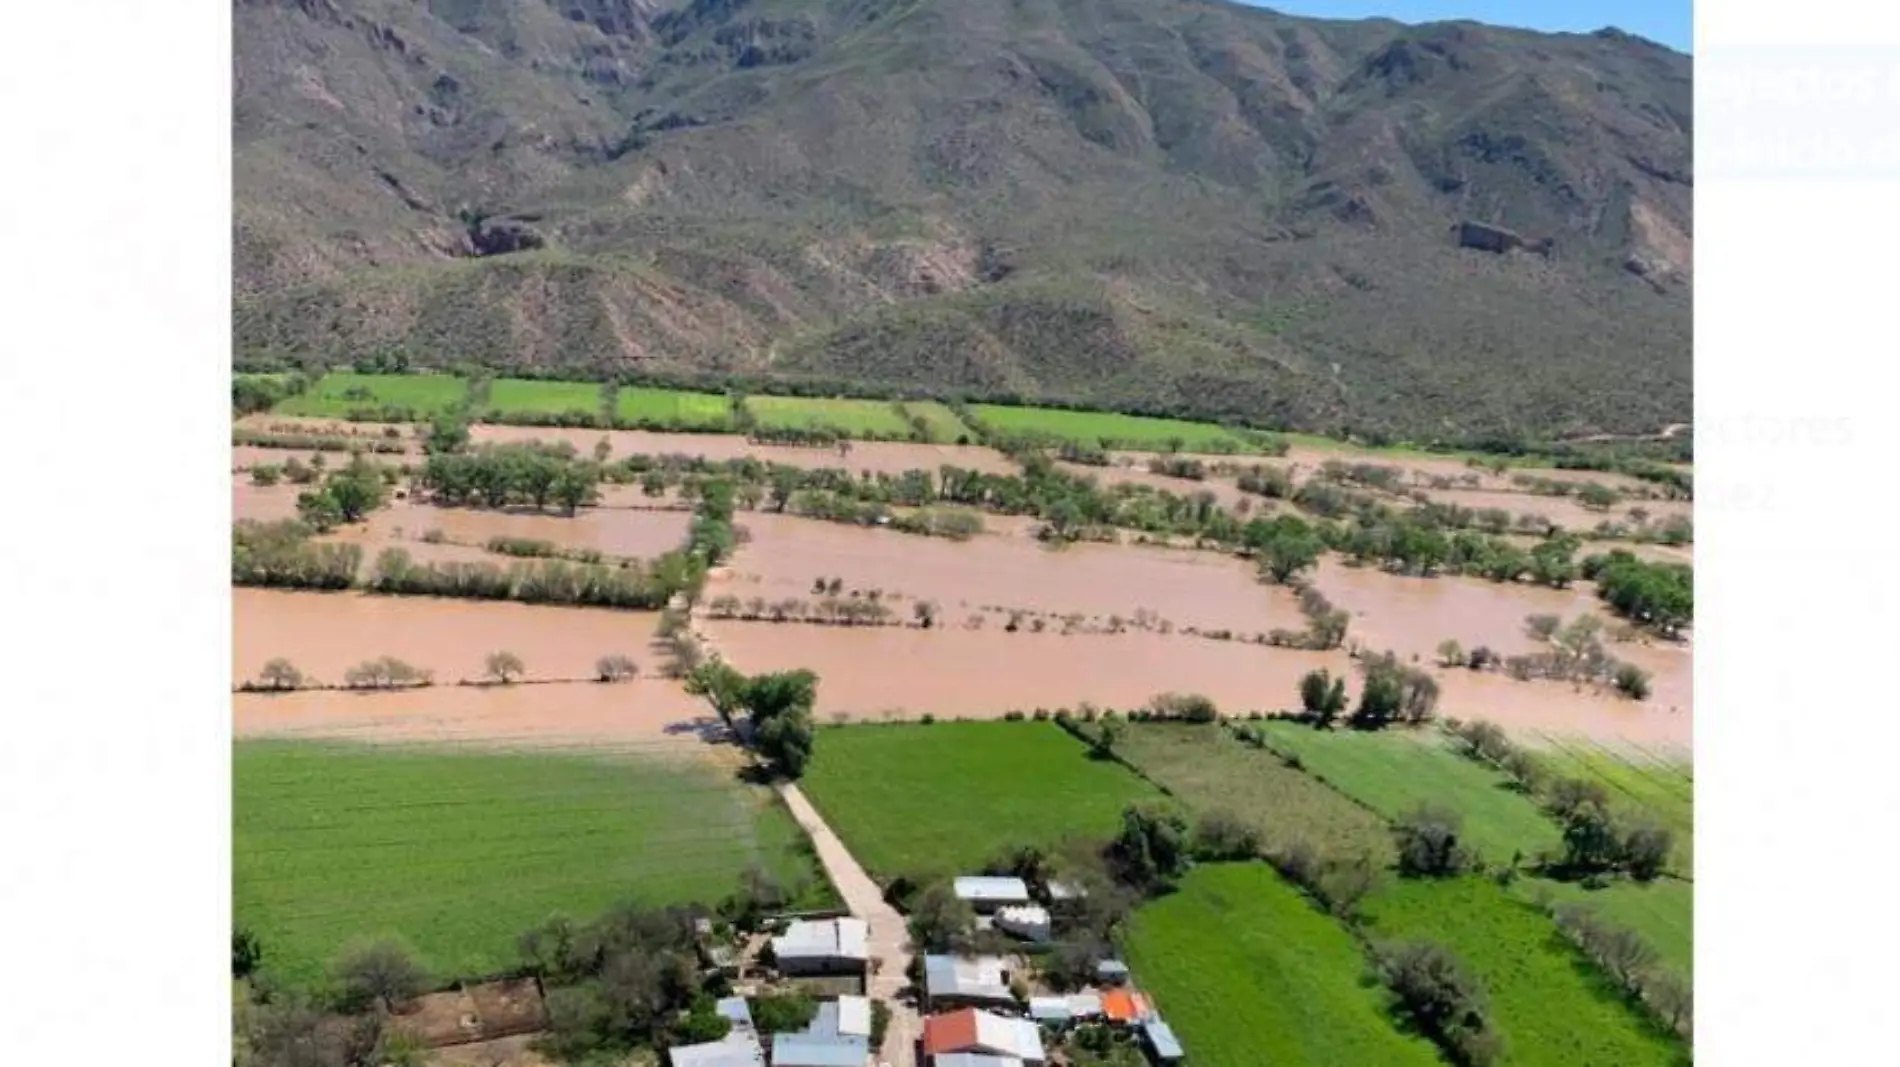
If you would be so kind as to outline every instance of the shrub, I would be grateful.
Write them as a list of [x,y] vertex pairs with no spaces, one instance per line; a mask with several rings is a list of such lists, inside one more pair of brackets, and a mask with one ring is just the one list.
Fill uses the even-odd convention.
[[1262,842],[1260,832],[1232,812],[1217,810],[1204,813],[1195,825],[1192,848],[1196,858],[1211,861],[1252,859],[1260,854]]
[[1161,718],[1179,719],[1192,723],[1206,724],[1216,721],[1220,715],[1213,700],[1198,694],[1163,693],[1151,698],[1150,708]]
[[1618,692],[1632,700],[1645,700],[1651,692],[1651,677],[1648,672],[1632,664],[1624,663],[1617,667],[1613,679],[1614,685]]
[[1393,829],[1399,856],[1399,869],[1402,875],[1414,877],[1448,877],[1463,873],[1475,864],[1475,856],[1462,842],[1462,818],[1455,810],[1424,804],[1397,820]]
[[304,684],[306,679],[302,672],[286,659],[280,657],[269,660],[259,672],[257,687],[273,691],[286,691],[300,689]]
[[1450,1060],[1461,1067],[1487,1067],[1501,1058],[1503,1048],[1498,1035],[1489,1027],[1487,1016],[1489,1009],[1487,992],[1456,956],[1442,946],[1427,942],[1390,945],[1376,948],[1377,972],[1393,997],[1395,1010],[1419,1032],[1440,1046]]
[[610,654],[598,658],[596,665],[596,675],[600,682],[618,682],[636,677],[638,672],[637,663],[625,654]]
[[357,1011],[378,1004],[390,1012],[406,1003],[426,988],[427,975],[405,946],[393,940],[384,940],[347,950],[335,965],[334,975],[340,987],[339,995],[340,1005],[347,1011]]
[[485,672],[487,676],[502,684],[510,684],[525,672],[525,666],[520,657],[509,651],[503,650],[489,654],[485,661]]

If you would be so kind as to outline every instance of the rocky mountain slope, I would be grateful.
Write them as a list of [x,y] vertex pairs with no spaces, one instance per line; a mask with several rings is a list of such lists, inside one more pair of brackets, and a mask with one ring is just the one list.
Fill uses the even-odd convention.
[[795,375],[1006,397],[1043,397],[1446,441],[1513,433],[1643,432],[1690,416],[1691,60],[1618,31],[1556,36],[1476,25],[1321,21],[1203,0],[237,0],[235,7],[236,348],[240,359],[286,355],[338,360],[397,348],[417,363]]

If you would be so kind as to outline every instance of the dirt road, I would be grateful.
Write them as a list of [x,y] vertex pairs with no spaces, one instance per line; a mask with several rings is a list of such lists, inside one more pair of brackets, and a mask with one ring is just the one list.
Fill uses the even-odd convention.
[[921,1021],[914,1007],[898,998],[906,984],[911,963],[905,918],[885,901],[880,890],[819,815],[795,784],[781,783],[778,788],[795,819],[809,836],[826,871],[854,915],[865,920],[869,926],[868,947],[873,958],[882,962],[871,979],[868,996],[885,1002],[892,1013],[878,1061],[893,1067],[915,1067],[914,1047],[921,1034]]

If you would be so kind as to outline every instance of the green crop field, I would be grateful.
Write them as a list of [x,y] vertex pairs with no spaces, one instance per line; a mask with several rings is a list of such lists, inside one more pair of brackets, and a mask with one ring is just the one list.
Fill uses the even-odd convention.
[[461,379],[445,375],[397,374],[361,374],[350,372],[332,372],[325,375],[304,392],[286,398],[273,409],[276,413],[294,416],[349,418],[359,411],[375,416],[385,407],[402,408],[423,419],[464,402],[467,395],[467,383]]
[[616,392],[615,419],[622,424],[649,424],[659,428],[726,430],[732,427],[730,403],[726,396],[719,394],[624,386]]
[[1530,798],[1512,789],[1504,776],[1452,752],[1436,735],[1415,735],[1397,731],[1366,733],[1347,730],[1319,731],[1293,722],[1258,723],[1273,748],[1297,756],[1304,768],[1392,820],[1428,801],[1460,812],[1466,838],[1488,862],[1507,863],[1517,851],[1528,857],[1559,844],[1559,829]]
[[1632,930],[1657,951],[1657,964],[1687,980],[1693,973],[1693,884],[1664,877],[1646,885],[1621,879],[1600,890],[1588,890],[1579,885],[1538,878],[1518,882],[1519,895],[1532,899],[1545,890],[1555,902],[1588,904],[1611,924]]
[[1342,1064],[1431,1065],[1440,1062],[1434,1045],[1401,1033],[1385,1011],[1381,990],[1360,983],[1367,966],[1360,946],[1344,928],[1318,911],[1263,863],[1213,864],[1191,870],[1174,893],[1143,905],[1130,920],[1125,937],[1128,959],[1136,977],[1179,1036],[1190,1063],[1217,1065],[1268,1064],[1331,1067]]
[[510,379],[495,379],[490,385],[487,414],[499,422],[518,415],[560,415],[574,413],[598,416],[602,405],[602,386],[596,383]]
[[714,902],[736,889],[741,872],[755,863],[816,900],[834,894],[800,846],[805,840],[773,794],[699,765],[617,756],[529,755],[295,741],[241,741],[233,747],[234,918],[262,939],[266,967],[286,982],[313,983],[352,939],[393,934],[407,940],[436,976],[489,974],[514,964],[518,934],[556,912],[587,920],[623,898],[649,903]]
[[1499,1063],[1513,1067],[1636,1067],[1687,1064],[1689,1054],[1679,1039],[1667,1034],[1632,1005],[1564,939],[1550,918],[1486,878],[1471,877],[1448,880],[1394,880],[1365,901],[1374,939],[1435,941],[1457,955],[1489,991],[1492,1024],[1502,1033],[1509,1048]]
[[1295,840],[1305,840],[1323,854],[1355,855],[1368,852],[1381,867],[1393,861],[1392,837],[1384,820],[1302,771],[1287,766],[1275,755],[1243,745],[1219,726],[1170,723],[1128,724],[1116,752],[1197,811],[1226,810],[1257,827],[1269,848],[1279,848]]
[[922,418],[928,427],[931,441],[935,443],[956,443],[961,438],[971,442],[977,440],[977,434],[969,427],[946,405],[932,401],[906,401],[903,406],[912,415]]
[[1139,449],[1162,449],[1178,437],[1185,451],[1249,451],[1244,440],[1217,424],[1099,412],[980,404],[971,406],[972,413],[991,431],[1005,435],[1041,435],[1091,445],[1106,442],[1111,446]]
[[1552,774],[1599,781],[1610,793],[1612,808],[1622,815],[1649,819],[1675,832],[1676,846],[1671,866],[1678,873],[1690,873],[1693,868],[1693,783],[1688,762],[1635,749],[1611,749],[1581,738],[1544,735],[1547,747],[1537,750],[1540,759]]
[[874,400],[756,395],[746,397],[745,405],[761,427],[771,429],[810,429],[829,428],[853,435],[872,435],[903,438],[911,432],[911,427],[896,411],[889,401]]
[[802,788],[862,864],[873,874],[946,873],[984,863],[1008,846],[1023,844],[1055,845],[1075,836],[1110,838],[1118,831],[1120,811],[1130,802],[1164,799],[1156,790],[1117,764],[1091,759],[1083,745],[1053,724],[1032,721],[842,726],[821,728]]

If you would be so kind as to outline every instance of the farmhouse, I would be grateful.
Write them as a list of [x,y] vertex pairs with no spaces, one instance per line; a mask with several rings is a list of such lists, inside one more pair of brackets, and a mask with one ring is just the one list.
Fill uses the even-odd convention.
[[1000,907],[1012,905],[1026,905],[1032,902],[1027,885],[1022,879],[1013,877],[965,876],[954,879],[954,890],[957,897],[968,902],[980,913],[989,913]]
[[995,957],[964,958],[947,956],[925,956],[925,1007],[986,1006],[1015,1007],[1016,1000],[1008,984],[1009,975],[1005,961]]
[[929,1017],[925,1020],[923,1044],[927,1055],[938,1057],[944,1054],[973,1053],[1011,1058],[1028,1063],[1042,1063],[1046,1058],[1037,1026],[1029,1020],[1007,1017],[971,1008]]
[[1141,1035],[1143,1043],[1155,1063],[1164,1065],[1180,1063],[1184,1058],[1184,1051],[1169,1026],[1157,1016],[1152,1019],[1141,1027]]
[[863,974],[868,962],[868,924],[862,919],[845,917],[822,921],[793,921],[783,935],[771,939],[771,947],[778,970],[785,975]]

